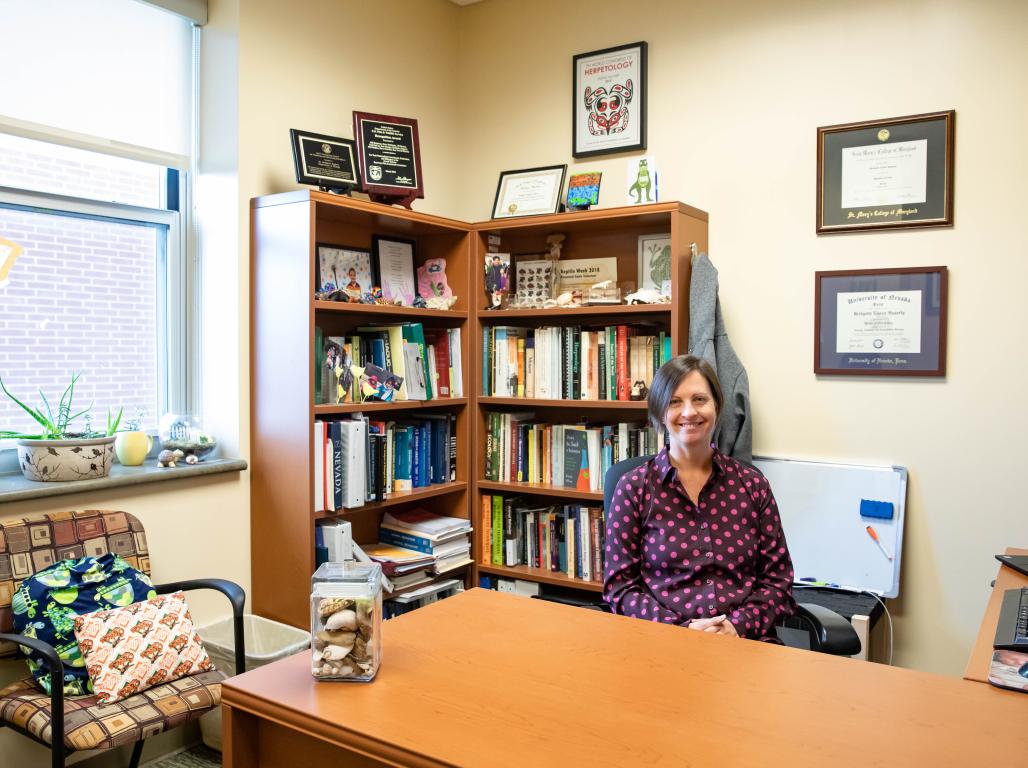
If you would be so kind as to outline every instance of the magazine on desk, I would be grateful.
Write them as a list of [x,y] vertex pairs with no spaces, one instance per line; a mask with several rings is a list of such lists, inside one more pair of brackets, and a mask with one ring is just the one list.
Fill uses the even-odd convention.
[[1028,693],[1028,653],[1006,650],[994,650],[988,677],[989,683],[996,686]]

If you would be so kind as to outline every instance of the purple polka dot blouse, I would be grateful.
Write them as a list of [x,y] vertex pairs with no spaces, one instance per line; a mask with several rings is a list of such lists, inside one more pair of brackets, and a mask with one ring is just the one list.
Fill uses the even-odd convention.
[[607,514],[604,597],[616,613],[659,622],[687,625],[694,619],[726,614],[740,637],[775,641],[774,625],[796,611],[791,589],[794,571],[769,483],[759,472],[714,450],[712,471],[699,496],[698,504],[688,497],[665,448],[652,459],[621,478]]

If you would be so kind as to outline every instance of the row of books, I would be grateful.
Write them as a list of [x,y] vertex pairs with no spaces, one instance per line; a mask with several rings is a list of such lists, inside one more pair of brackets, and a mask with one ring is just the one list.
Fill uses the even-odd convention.
[[367,502],[384,500],[388,494],[456,480],[457,455],[456,414],[434,414],[404,421],[382,421],[356,415],[350,419],[314,422],[313,441],[314,471],[313,475],[315,512],[363,506]]
[[516,496],[482,495],[481,528],[484,543],[482,560],[485,565],[517,566],[522,565],[563,573],[570,577],[590,581],[602,581],[605,523],[601,507],[572,504],[562,506],[542,504]]
[[587,491],[600,491],[607,470],[617,462],[631,457],[656,453],[660,447],[661,435],[651,427],[641,424],[624,423],[601,425],[571,425],[534,422],[534,413],[509,413],[489,412],[487,416],[485,471],[488,481],[541,483]]
[[460,329],[425,328],[420,322],[360,327],[348,336],[327,336],[319,326],[315,330],[315,404],[359,403],[364,401],[421,400],[463,397]]
[[656,371],[671,358],[671,337],[663,330],[650,334],[642,333],[646,328],[618,325],[592,329],[577,327],[548,327],[532,328],[493,326],[485,330],[482,342],[482,392],[484,396],[582,400],[619,400],[644,399]]

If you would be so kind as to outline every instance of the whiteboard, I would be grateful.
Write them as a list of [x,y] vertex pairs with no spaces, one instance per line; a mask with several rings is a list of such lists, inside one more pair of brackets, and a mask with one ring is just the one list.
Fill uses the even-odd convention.
[[[768,478],[779,509],[783,527],[795,570],[796,583],[811,578],[845,587],[869,591],[884,597],[898,597],[907,478],[905,467],[851,465],[761,457],[755,457],[753,464]],[[894,515],[891,520],[861,516],[861,500],[892,502]],[[893,555],[891,561],[866,531],[867,524],[873,527],[887,553]]]

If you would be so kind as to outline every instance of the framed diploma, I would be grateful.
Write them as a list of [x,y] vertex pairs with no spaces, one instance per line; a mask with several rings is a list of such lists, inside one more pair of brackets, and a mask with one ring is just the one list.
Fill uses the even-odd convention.
[[409,208],[414,199],[425,198],[421,167],[418,125],[415,119],[367,113],[355,111],[353,115],[355,137],[362,183],[361,191],[368,193],[373,201],[390,204],[395,203]]
[[573,58],[573,156],[577,158],[646,149],[646,103],[647,89],[646,74],[647,42],[639,42],[576,55]]
[[506,218],[556,213],[559,208],[567,164],[544,167],[501,172],[495,197],[492,218]]
[[819,374],[917,376],[944,376],[946,359],[947,297],[947,267],[934,267],[818,272],[815,276],[815,327],[814,372]]
[[343,191],[348,192],[360,186],[360,179],[354,141],[295,129],[290,129],[292,147],[297,183],[315,185],[324,190]]
[[821,234],[835,232],[920,227],[953,226],[954,110],[947,111],[818,128],[816,233]]
[[386,303],[404,306],[413,306],[416,291],[415,286],[414,257],[415,241],[394,237],[374,236],[373,241],[373,248],[375,259],[375,274],[382,291],[382,298]]

